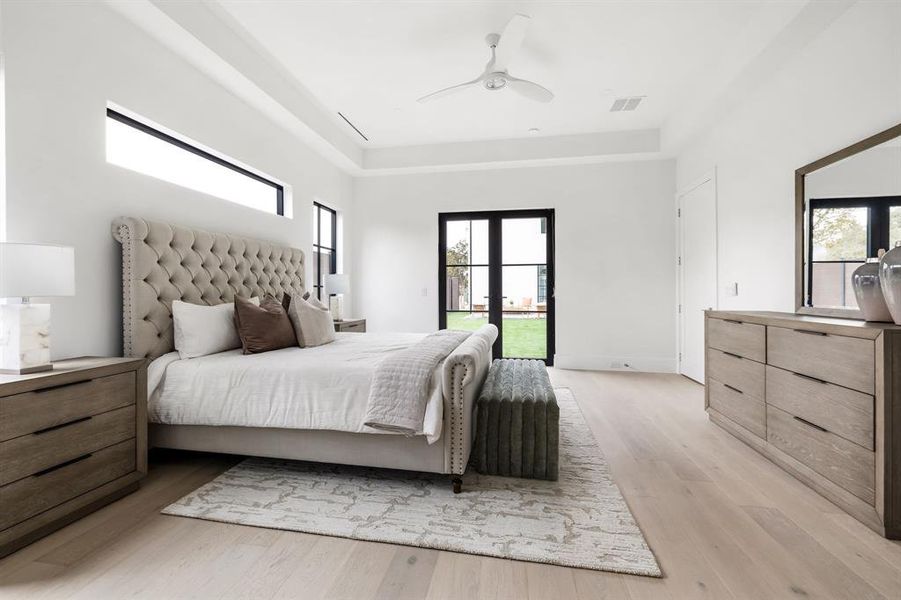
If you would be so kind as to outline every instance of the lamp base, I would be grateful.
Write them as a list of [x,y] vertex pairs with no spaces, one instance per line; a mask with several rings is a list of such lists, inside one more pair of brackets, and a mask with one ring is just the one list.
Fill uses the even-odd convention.
[[50,358],[50,317],[51,313],[49,304],[37,304],[26,303],[0,305],[0,372],[22,374],[44,371],[52,369]]
[[343,314],[343,294],[330,296],[329,303],[329,310],[333,320],[342,321],[344,317]]

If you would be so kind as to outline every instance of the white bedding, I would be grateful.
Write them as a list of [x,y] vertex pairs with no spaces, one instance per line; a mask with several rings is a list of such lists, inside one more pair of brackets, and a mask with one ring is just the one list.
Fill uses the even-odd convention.
[[[242,355],[239,349],[193,359],[180,360],[175,352],[155,359],[148,368],[148,414],[151,422],[178,425],[202,425],[334,430],[339,431],[390,434],[363,425],[372,375],[378,362],[388,354],[409,347],[423,338],[423,334],[375,333],[338,333],[335,342],[313,348],[290,348],[254,355]],[[442,363],[433,372],[426,412],[419,435],[424,435],[430,444],[440,438],[443,419]]]

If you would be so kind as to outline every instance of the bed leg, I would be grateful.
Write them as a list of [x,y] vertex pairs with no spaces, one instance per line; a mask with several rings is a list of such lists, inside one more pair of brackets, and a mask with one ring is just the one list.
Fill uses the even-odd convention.
[[453,491],[454,494],[458,494],[462,492],[462,487],[463,481],[462,477],[458,476],[454,476],[452,479]]

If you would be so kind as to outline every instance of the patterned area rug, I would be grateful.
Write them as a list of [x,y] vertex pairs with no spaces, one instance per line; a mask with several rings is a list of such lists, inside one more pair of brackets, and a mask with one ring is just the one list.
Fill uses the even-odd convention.
[[406,545],[551,564],[658,577],[662,574],[656,561],[619,490],[610,477],[609,469],[570,390],[561,388],[556,390],[560,411],[560,478],[555,482],[477,475],[470,470],[465,477],[464,492],[454,496],[447,476],[250,457],[202,487],[164,509],[162,513],[223,522]]

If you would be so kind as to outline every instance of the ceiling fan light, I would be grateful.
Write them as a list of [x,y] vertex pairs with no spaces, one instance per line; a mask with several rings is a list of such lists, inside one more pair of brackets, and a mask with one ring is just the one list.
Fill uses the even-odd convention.
[[486,79],[484,84],[486,89],[491,90],[498,90],[504,88],[507,84],[507,80],[502,76],[491,76]]

